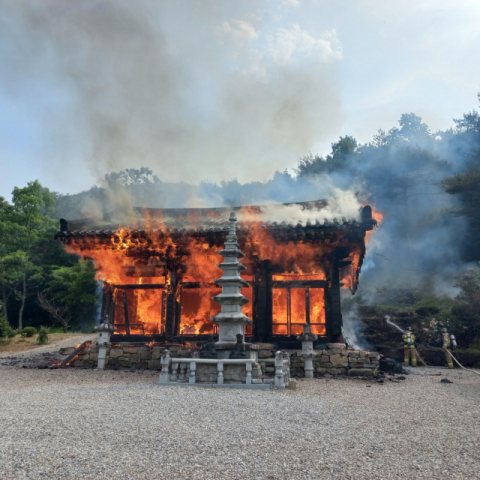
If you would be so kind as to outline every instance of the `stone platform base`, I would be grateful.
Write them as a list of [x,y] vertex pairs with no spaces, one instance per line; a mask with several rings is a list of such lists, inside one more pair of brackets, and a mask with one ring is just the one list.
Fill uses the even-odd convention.
[[[347,350],[345,344],[332,343],[327,345],[327,349],[315,351],[316,355],[313,359],[314,375],[321,375],[329,374],[333,375],[370,376],[377,374],[379,354],[375,352],[352,350]],[[168,348],[172,357],[181,358],[191,358],[192,352],[197,350],[187,348],[182,345],[173,345],[163,346],[157,345],[127,346],[115,345],[108,349],[105,369],[133,368],[138,369],[161,370],[160,358],[163,351]],[[275,371],[274,362],[275,351],[272,344],[258,344],[258,363],[266,376],[273,376]],[[76,367],[93,368],[97,367],[98,353],[98,347],[92,344],[79,355],[72,364]],[[301,354],[301,350],[285,350],[290,356],[291,376],[304,377],[304,360]],[[232,370],[224,371],[225,383],[245,382],[245,368],[242,372],[235,370],[236,365],[231,365]],[[205,368],[205,371],[197,372],[208,382],[216,382],[216,367],[212,365],[202,365],[201,369]],[[74,351],[73,347],[60,349],[60,356],[65,357]],[[261,372],[254,366],[252,373],[252,378],[261,378]]]

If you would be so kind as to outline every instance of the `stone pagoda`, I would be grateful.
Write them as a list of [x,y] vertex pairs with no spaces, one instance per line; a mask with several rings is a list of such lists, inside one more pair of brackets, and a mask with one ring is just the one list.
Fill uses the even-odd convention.
[[237,219],[234,212],[231,212],[229,219],[230,225],[225,248],[219,252],[225,260],[217,266],[223,270],[223,276],[214,282],[222,288],[222,293],[212,298],[221,305],[221,312],[210,319],[219,326],[219,339],[216,343],[218,358],[240,358],[236,355],[242,356],[245,351],[245,358],[257,359],[258,353],[254,345],[244,343],[246,325],[252,324],[252,320],[243,314],[243,306],[249,301],[241,292],[241,287],[249,287],[248,282],[241,278],[240,272],[247,268],[238,260],[245,255],[240,251],[236,234],[236,223]]

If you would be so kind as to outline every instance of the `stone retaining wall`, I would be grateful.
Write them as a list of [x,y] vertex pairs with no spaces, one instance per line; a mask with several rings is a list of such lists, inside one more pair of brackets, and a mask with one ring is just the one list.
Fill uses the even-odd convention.
[[[331,375],[372,376],[377,373],[379,355],[374,352],[351,350],[347,350],[345,344],[327,344],[328,349],[315,351],[316,355],[313,359],[314,374],[318,375],[331,374]],[[106,369],[112,369],[127,368],[161,370],[160,359],[162,352],[168,347],[162,346],[127,346],[115,345],[107,350]],[[92,344],[83,351],[73,362],[74,367],[96,368],[98,359],[98,347]],[[272,376],[275,370],[273,363],[275,352],[271,344],[260,344],[259,357],[258,361],[267,375]],[[287,350],[290,356],[291,376],[304,377],[304,360],[301,354],[301,350]],[[182,358],[190,358],[193,350],[182,346],[168,345],[171,357]],[[65,357],[74,351],[74,347],[60,349],[60,356]],[[253,371],[253,379],[257,376]],[[212,369],[212,379],[214,374]]]

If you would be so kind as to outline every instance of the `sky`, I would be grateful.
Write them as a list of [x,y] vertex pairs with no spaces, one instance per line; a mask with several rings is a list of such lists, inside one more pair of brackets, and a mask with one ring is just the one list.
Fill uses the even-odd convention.
[[162,181],[195,183],[236,179],[243,182],[269,179],[276,170],[294,169],[299,158],[309,153],[327,154],[339,136],[352,135],[361,143],[370,141],[377,130],[395,127],[402,113],[415,112],[434,130],[451,128],[455,119],[478,106],[477,94],[480,90],[480,28],[480,2],[474,0],[207,0],[136,1],[120,0],[0,0],[0,195],[9,198],[13,188],[35,179],[56,192],[75,193],[101,183],[106,172],[149,166]]

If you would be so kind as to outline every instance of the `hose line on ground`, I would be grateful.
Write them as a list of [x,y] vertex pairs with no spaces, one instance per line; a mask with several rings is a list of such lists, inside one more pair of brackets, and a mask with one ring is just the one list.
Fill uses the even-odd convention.
[[[477,372],[473,370],[465,368],[464,366],[460,364],[460,363],[454,356],[450,351],[450,354],[453,359],[459,366],[461,368],[465,370],[473,373],[480,376],[480,373]],[[415,351],[419,359],[424,365],[425,367],[432,368],[437,368],[439,367],[432,366],[428,366],[419,354],[416,348],[415,347]],[[442,349],[445,350],[447,349]]]
[[475,373],[475,374],[480,376],[480,373],[477,372],[473,370],[465,368],[463,365],[461,365],[459,361],[455,358],[451,352],[450,353],[451,356],[457,364],[463,369],[470,372]]

